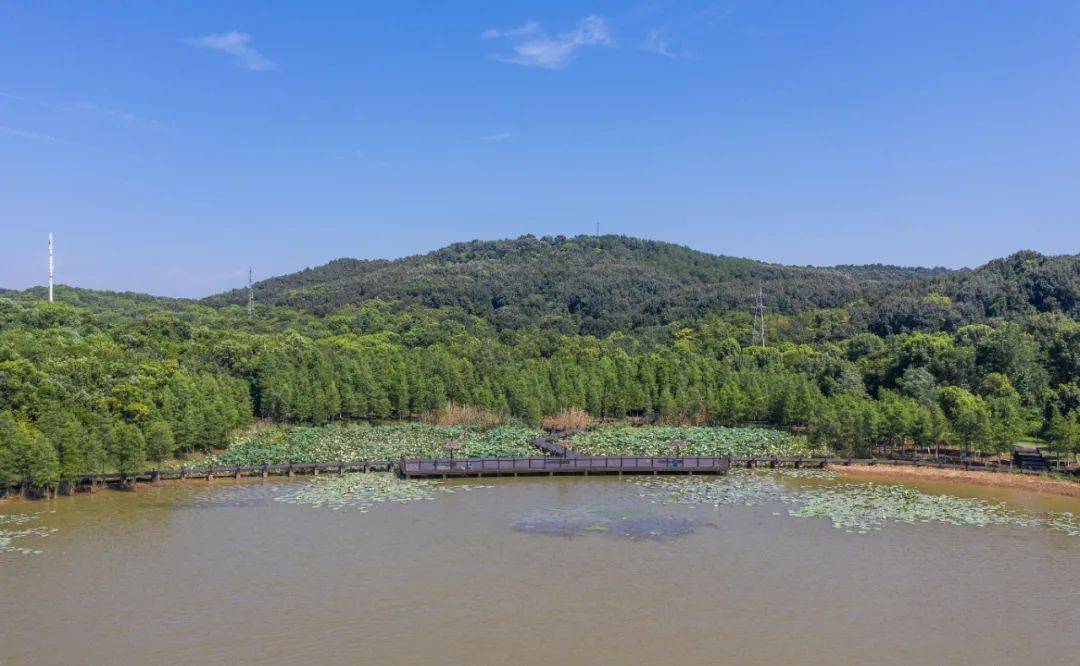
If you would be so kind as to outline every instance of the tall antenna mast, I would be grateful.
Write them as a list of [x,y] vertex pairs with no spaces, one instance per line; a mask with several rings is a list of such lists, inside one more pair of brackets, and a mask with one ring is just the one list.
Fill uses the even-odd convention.
[[49,232],[48,237],[48,300],[50,303],[54,302],[54,247],[53,234]]
[[600,234],[600,224],[598,220],[596,223],[596,235],[599,236]]
[[757,295],[757,303],[756,307],[759,317],[759,327],[761,346],[764,349],[766,345],[765,332],[765,308],[763,292],[762,288],[759,288]]
[[253,306],[254,302],[253,293],[253,269],[249,266],[248,279],[248,297],[247,310],[249,318],[253,316]]

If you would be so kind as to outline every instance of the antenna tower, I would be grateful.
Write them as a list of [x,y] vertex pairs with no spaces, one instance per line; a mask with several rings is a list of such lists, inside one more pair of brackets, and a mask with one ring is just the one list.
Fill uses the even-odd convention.
[[54,247],[53,234],[49,232],[48,237],[48,300],[51,304],[54,300]]
[[247,310],[249,318],[253,316],[253,307],[254,303],[253,290],[253,269],[249,266],[248,277],[248,295]]
[[759,331],[762,348],[765,348],[766,343],[765,338],[765,308],[763,290],[759,287],[757,295],[757,302],[756,307],[759,318]]

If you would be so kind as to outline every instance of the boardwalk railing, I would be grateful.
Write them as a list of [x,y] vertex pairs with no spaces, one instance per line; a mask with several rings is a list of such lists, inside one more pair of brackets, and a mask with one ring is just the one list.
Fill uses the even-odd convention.
[[[485,458],[339,461],[245,466],[197,466],[145,471],[126,476],[116,472],[83,475],[75,486],[88,486],[104,483],[156,481],[170,479],[200,479],[312,475],[377,470],[396,471],[404,477],[569,474],[653,473],[658,474],[723,474],[732,466],[751,468],[774,468],[784,466],[815,468],[856,465],[911,467],[1037,475],[1041,472],[1005,465],[989,465],[971,461],[963,463],[934,462],[921,460],[821,457],[713,456],[584,456],[575,452],[573,456],[501,457]],[[19,481],[0,479],[0,497],[6,490],[18,490]]]
[[993,472],[1039,475],[1039,471],[1027,470],[1007,464],[997,465],[974,461],[956,463],[920,460],[894,459],[822,457],[778,457],[736,456],[731,458],[732,464],[749,468],[789,466],[815,468],[821,468],[828,465],[835,466],[863,465],[872,466],[893,466]]
[[730,459],[726,457],[689,456],[685,457],[605,456],[575,457],[522,457],[402,460],[399,464],[400,473],[407,478],[417,476],[459,476],[561,474],[662,473],[666,474],[711,473],[724,473],[730,468]]
[[[116,472],[82,475],[74,485],[79,486],[88,486],[101,483],[136,482],[149,482],[161,480],[230,478],[306,475],[317,475],[322,472],[341,473],[356,471],[391,470],[394,464],[387,460],[365,460],[363,461],[340,461],[243,466],[201,466],[148,470],[133,474],[126,475]],[[12,481],[8,488],[18,488],[20,484]],[[0,480],[0,495],[4,489],[3,480]]]

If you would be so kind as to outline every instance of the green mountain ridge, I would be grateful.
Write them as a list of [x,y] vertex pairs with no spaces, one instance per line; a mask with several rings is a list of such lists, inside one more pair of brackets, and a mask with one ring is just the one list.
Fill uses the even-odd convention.
[[[769,308],[782,312],[842,306],[877,289],[900,286],[916,279],[945,274],[947,269],[906,268],[886,265],[819,267],[787,266],[705,253],[669,243],[618,236],[543,237],[524,236],[513,240],[460,242],[429,253],[392,260],[337,259],[321,266],[255,283],[257,301],[323,314],[370,300],[391,301],[404,307],[457,308],[485,319],[501,329],[515,329],[534,325],[602,336],[618,330],[632,330],[752,306],[758,287],[765,291]],[[239,289],[202,299],[203,303],[215,306],[246,303],[246,290]]]
[[[499,330],[541,329],[603,337],[617,331],[630,332],[713,316],[753,312],[757,290],[762,289],[769,312],[790,315],[814,311],[843,309],[855,324],[879,335],[918,331],[955,330],[968,323],[1001,321],[1020,315],[1053,312],[1080,319],[1080,255],[1045,256],[1025,250],[972,269],[919,268],[876,264],[823,267],[783,265],[707,253],[664,242],[611,235],[606,236],[548,237],[523,236],[516,239],[460,242],[428,253],[389,260],[336,259],[320,266],[256,282],[256,303],[319,317],[376,301],[400,313],[419,308],[461,312],[482,319]],[[57,286],[58,300],[97,312],[110,311],[127,315],[149,307],[182,310],[246,305],[247,289],[238,289],[200,299],[166,298],[131,292],[112,292]],[[45,299],[44,287],[19,291],[0,291],[0,296],[24,301]]]
[[[954,330],[961,325],[1024,313],[1059,312],[1080,319],[1080,255],[1045,256],[1025,250],[972,269],[918,268],[876,264],[823,267],[780,265],[707,253],[668,243],[618,236],[542,237],[524,236],[513,240],[460,242],[430,253],[391,260],[341,259],[255,284],[257,301],[322,315],[371,300],[394,302],[398,307],[459,308],[503,330],[536,326],[599,336],[736,311],[750,312],[760,287],[770,311],[789,314],[818,309],[849,308],[853,316],[877,334],[913,331]],[[246,302],[246,290],[235,290],[203,299],[202,303],[218,307]]]

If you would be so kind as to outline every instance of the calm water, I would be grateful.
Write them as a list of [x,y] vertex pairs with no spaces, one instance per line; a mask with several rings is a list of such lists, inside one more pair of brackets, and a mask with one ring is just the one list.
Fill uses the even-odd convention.
[[[782,506],[657,508],[640,500],[637,486],[614,479],[494,480],[495,487],[441,496],[434,501],[378,506],[365,515],[272,502],[290,486],[272,482],[169,484],[132,493],[107,492],[44,503],[0,505],[0,514],[50,510],[31,525],[59,528],[53,536],[18,540],[44,552],[39,555],[0,554],[0,662],[13,664],[90,662],[153,663],[288,662],[302,660],[405,664],[813,663],[826,664],[1076,664],[1080,642],[1080,538],[1036,528],[889,525],[884,531],[861,536],[834,529],[827,520],[773,516]],[[538,510],[573,511],[583,507],[613,516],[621,511],[657,511],[694,522],[694,533],[664,540],[633,540],[600,535],[566,538],[513,529]],[[1008,500],[1029,510],[1080,510],[1080,500],[968,487],[965,494]]]

